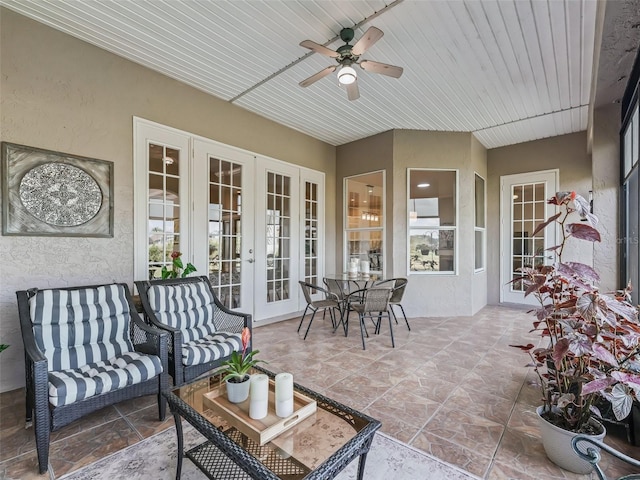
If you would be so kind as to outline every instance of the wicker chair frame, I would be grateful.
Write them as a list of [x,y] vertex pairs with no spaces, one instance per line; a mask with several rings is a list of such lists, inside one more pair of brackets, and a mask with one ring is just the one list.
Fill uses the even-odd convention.
[[[195,365],[185,366],[182,362],[182,354],[183,336],[180,330],[161,323],[157,318],[149,302],[147,291],[153,285],[178,285],[204,282],[211,291],[217,308],[214,314],[217,324],[224,326],[224,331],[236,333],[241,333],[244,327],[252,329],[252,319],[251,315],[230,310],[221,303],[215,293],[208,278],[203,276],[158,280],[139,281],[135,282],[145,314],[146,320],[153,326],[169,332],[170,336],[168,356],[169,360],[169,372],[172,377],[175,386],[180,386],[191,381],[215,368],[220,367],[230,356],[220,358],[211,362]],[[253,343],[248,346],[247,352],[251,352]]]
[[[16,292],[18,304],[20,322],[25,353],[26,413],[27,427],[34,423],[36,444],[40,475],[48,471],[50,433],[90,413],[116,403],[145,395],[156,394],[158,401],[159,420],[164,421],[166,414],[166,401],[161,391],[168,389],[168,336],[166,332],[149,326],[138,316],[127,284],[120,284],[124,287],[131,314],[130,337],[136,351],[156,355],[160,358],[163,368],[162,374],[143,382],[62,406],[54,406],[49,403],[48,390],[48,361],[36,343],[30,316],[29,299],[36,294],[38,288]],[[99,287],[100,285],[63,288],[66,290],[74,290]]]

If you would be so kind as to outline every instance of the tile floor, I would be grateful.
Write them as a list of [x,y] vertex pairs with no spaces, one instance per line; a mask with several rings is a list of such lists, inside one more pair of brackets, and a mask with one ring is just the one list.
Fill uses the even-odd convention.
[[[535,337],[527,337],[531,319],[522,309],[488,306],[473,317],[410,318],[412,332],[404,324],[394,325],[396,348],[392,348],[387,324],[383,325],[381,334],[367,339],[367,350],[362,350],[358,327],[352,314],[350,335],[331,334],[330,319],[316,318],[305,342],[296,332],[299,318],[254,329],[254,344],[270,370],[292,372],[296,381],[330,397],[359,409],[382,421],[383,432],[484,479],[503,480],[587,479],[591,477],[564,472],[547,460],[538,437],[535,408],[538,404],[537,390],[528,386],[527,357],[508,344],[535,341]],[[24,429],[24,402],[22,389],[0,394],[0,478],[12,479],[57,478],[173,425],[171,416],[160,424],[153,396],[139,399],[103,409],[52,434],[50,474],[38,475],[33,431]],[[632,447],[619,438],[609,435],[606,441],[631,456],[640,458],[640,447]],[[619,463],[605,459],[607,474],[614,478],[632,472]]]

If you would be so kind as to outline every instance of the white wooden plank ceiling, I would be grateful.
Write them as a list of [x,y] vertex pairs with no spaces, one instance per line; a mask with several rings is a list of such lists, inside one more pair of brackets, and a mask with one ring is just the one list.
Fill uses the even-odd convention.
[[[584,130],[587,126],[597,6],[595,0],[400,0],[392,3],[381,0],[338,1],[314,0],[225,1],[203,0],[54,1],[2,0],[1,4],[17,12],[287,126],[336,146],[391,129],[410,129],[473,132],[484,147],[491,148]],[[349,102],[334,73],[304,89],[297,83],[336,61],[298,46],[305,38],[323,44],[337,37],[342,27],[355,27],[355,40],[373,25],[386,34],[360,58],[401,66],[405,72],[399,80],[357,69],[360,99]],[[343,44],[340,39],[326,45],[333,50]]]

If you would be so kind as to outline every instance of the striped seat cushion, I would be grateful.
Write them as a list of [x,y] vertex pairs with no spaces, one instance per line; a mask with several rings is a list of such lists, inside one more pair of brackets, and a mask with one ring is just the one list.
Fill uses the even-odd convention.
[[162,373],[162,365],[159,357],[152,355],[147,355],[136,352],[129,352],[103,361],[87,364],[79,368],[67,369],[61,371],[49,372],[48,376],[49,384],[49,400],[52,405],[57,406],[68,405],[87,398],[146,381]]
[[129,333],[131,318],[125,289],[123,285],[112,284],[103,286],[71,290],[63,289],[38,290],[30,299],[30,314],[36,343],[47,359],[49,372],[80,368],[86,365],[108,360],[134,350]]
[[182,359],[183,364],[189,366],[203,364],[228,356],[234,351],[242,351],[242,341],[240,333],[217,332],[217,333],[183,344],[182,349],[183,354]]
[[182,332],[183,342],[187,343],[203,339],[214,334],[217,330],[214,318],[215,305],[213,295],[208,285],[204,282],[177,285],[152,285],[147,292],[150,305],[154,312],[158,321],[173,328],[177,328]]

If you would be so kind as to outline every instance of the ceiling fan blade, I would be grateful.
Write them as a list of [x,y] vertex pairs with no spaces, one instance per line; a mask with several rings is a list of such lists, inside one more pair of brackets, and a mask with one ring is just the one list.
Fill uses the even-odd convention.
[[380,39],[385,34],[378,28],[371,26],[365,33],[355,44],[352,49],[352,54],[357,56],[361,55]]
[[358,85],[357,80],[352,83],[347,85],[346,84],[346,88],[348,99],[351,101],[358,99],[360,97]]
[[300,46],[307,48],[314,51],[314,52],[322,54],[332,58],[336,58],[340,55],[337,52],[317,43],[310,40],[305,40],[300,43]]
[[403,72],[403,68],[374,61],[364,60],[358,64],[365,70],[372,73],[382,74],[388,76],[395,78],[399,78]]
[[306,79],[300,82],[299,85],[302,87],[307,87],[312,84],[326,76],[332,73],[338,67],[334,66],[330,66],[326,68]]

